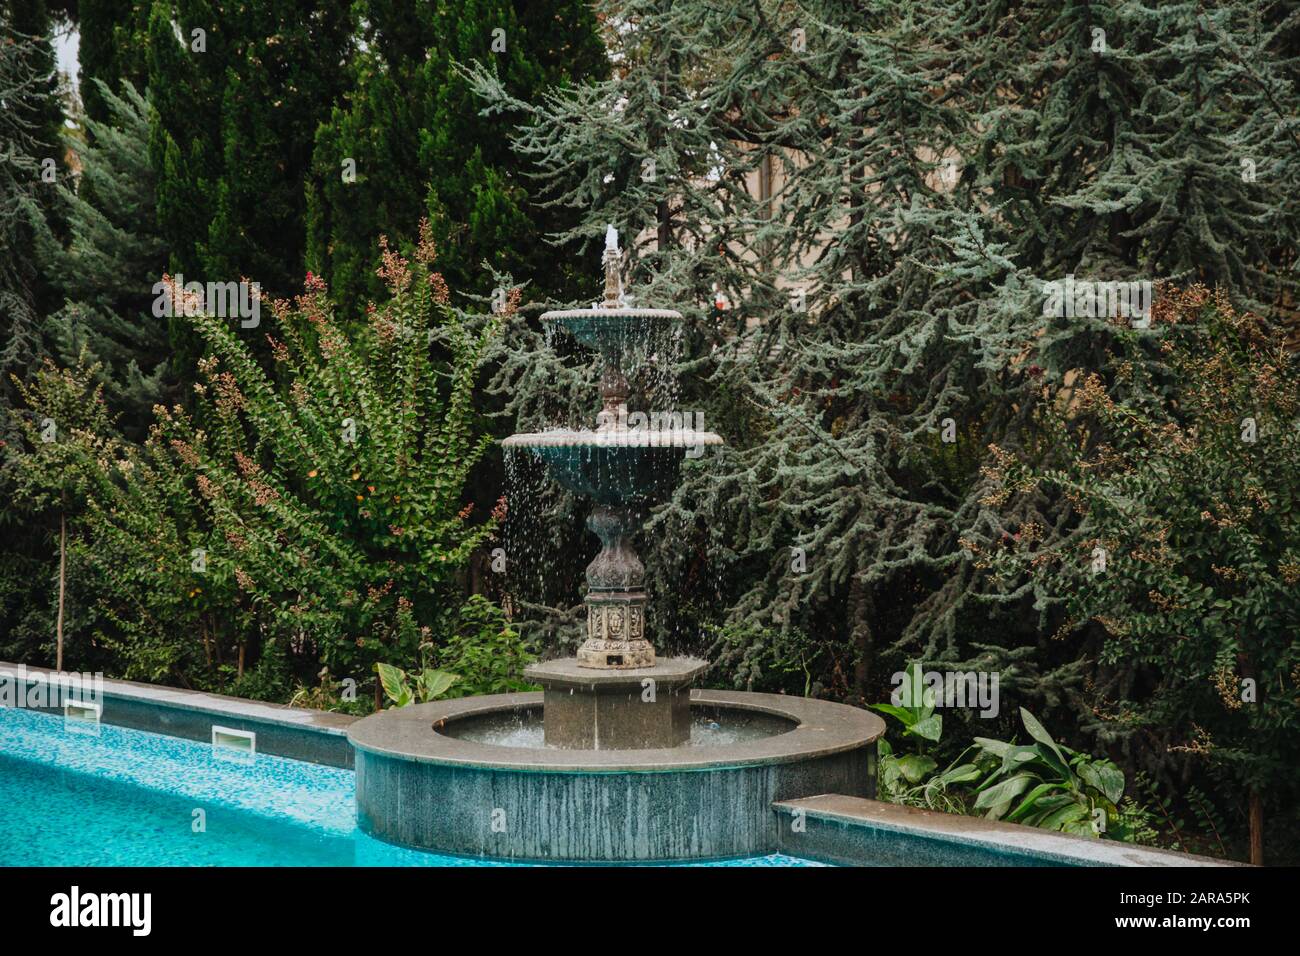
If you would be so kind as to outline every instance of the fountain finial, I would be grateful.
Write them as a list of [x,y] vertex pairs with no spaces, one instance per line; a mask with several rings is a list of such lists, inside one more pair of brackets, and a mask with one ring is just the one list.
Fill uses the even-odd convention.
[[605,241],[605,248],[602,258],[605,270],[605,291],[603,307],[609,309],[622,308],[623,291],[619,267],[621,259],[621,254],[618,244],[618,232],[612,223],[607,226]]

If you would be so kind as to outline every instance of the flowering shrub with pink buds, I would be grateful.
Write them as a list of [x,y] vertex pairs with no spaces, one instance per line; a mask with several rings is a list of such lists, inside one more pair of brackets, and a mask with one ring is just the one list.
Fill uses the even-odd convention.
[[414,664],[423,645],[453,630],[462,599],[454,580],[472,553],[492,535],[497,521],[465,500],[466,478],[491,441],[476,429],[471,400],[477,367],[501,317],[472,332],[449,306],[447,287],[434,268],[427,226],[412,263],[383,245],[381,274],[391,296],[351,326],[336,318],[325,282],[308,274],[302,295],[272,304],[270,368],[259,366],[243,328],[211,315],[189,317],[207,344],[192,409],[156,407],[156,423],[142,448],[116,441],[79,458],[89,478],[88,510],[74,538],[80,569],[96,605],[89,633],[68,637],[112,649],[120,676],[225,688],[256,696],[287,697],[296,683],[328,671],[323,683],[355,679],[363,702],[376,692],[375,663]]

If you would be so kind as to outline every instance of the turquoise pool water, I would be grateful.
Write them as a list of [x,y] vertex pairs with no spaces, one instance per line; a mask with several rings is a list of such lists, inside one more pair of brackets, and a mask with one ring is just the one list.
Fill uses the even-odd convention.
[[[221,756],[202,743],[106,725],[88,728],[65,724],[64,718],[23,709],[0,708],[0,866],[500,866],[513,864],[450,857],[395,847],[369,837],[356,828],[353,772],[262,754],[250,762]],[[810,866],[808,861],[775,855],[713,865],[752,866]]]

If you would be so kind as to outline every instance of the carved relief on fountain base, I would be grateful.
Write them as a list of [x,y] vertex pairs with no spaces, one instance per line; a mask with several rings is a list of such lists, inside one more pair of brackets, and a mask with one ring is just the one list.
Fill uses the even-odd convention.
[[598,591],[589,592],[585,600],[587,607],[587,639],[577,651],[579,666],[604,669],[629,669],[655,666],[655,650],[645,636],[645,612],[646,596],[643,590],[606,592]]
[[656,661],[654,647],[647,641],[607,641],[590,639],[580,646],[577,652],[577,658],[581,666],[602,669],[631,669],[653,667]]

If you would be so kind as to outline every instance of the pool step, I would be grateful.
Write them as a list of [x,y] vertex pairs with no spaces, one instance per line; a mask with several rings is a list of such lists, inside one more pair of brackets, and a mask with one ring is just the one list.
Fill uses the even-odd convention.
[[778,850],[792,856],[863,866],[1109,866],[1132,867],[1230,866],[1242,864],[1114,841],[1066,835],[1030,827],[910,807],[835,793],[773,803],[779,824]]

